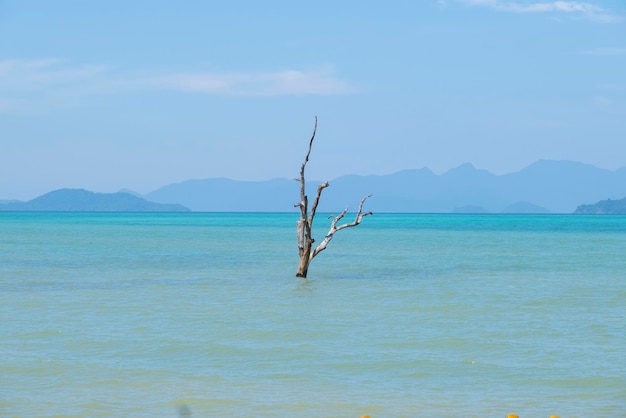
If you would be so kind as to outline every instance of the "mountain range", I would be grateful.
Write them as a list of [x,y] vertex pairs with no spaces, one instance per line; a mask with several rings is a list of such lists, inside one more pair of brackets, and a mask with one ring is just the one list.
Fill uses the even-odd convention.
[[[354,210],[365,195],[373,194],[366,204],[366,209],[376,212],[469,213],[573,213],[579,206],[609,199],[616,200],[626,196],[626,167],[616,170],[606,170],[587,164],[569,161],[540,160],[517,172],[499,175],[464,164],[439,175],[426,168],[405,170],[386,175],[346,175],[330,181],[330,186],[324,190],[318,210],[322,212],[338,212],[349,206]],[[212,178],[201,180],[189,180],[164,186],[142,196],[125,189],[118,193],[95,193],[80,189],[63,189],[51,192],[27,202],[0,201],[0,210],[43,211],[135,211],[284,212],[295,211],[294,205],[299,199],[299,182],[287,179],[275,179],[264,181],[238,181],[222,178]],[[306,183],[310,201],[314,197],[319,181],[311,181]]]
[[[508,174],[498,175],[476,168],[470,164],[464,164],[438,176],[427,168],[406,170],[386,175],[346,175],[330,181],[330,187],[324,190],[318,211],[337,212],[349,205],[352,209],[356,209],[361,198],[370,194],[374,195],[366,202],[367,210],[383,212],[469,213],[573,213],[580,204],[596,202],[603,199],[618,199],[626,196],[626,167],[615,171],[603,169],[587,164],[569,161],[539,160],[520,171]],[[143,196],[148,200],[161,203],[179,203],[195,211],[260,211],[279,212],[290,211],[299,198],[299,183],[293,180],[282,179],[254,182],[215,178],[202,180],[190,180],[164,186]],[[308,197],[312,200],[319,182],[307,182]]]
[[188,208],[178,204],[165,204],[150,202],[140,197],[125,193],[96,193],[82,189],[61,189],[44,194],[27,202],[11,201],[0,201],[0,211],[43,211],[72,212],[76,211],[87,212],[189,212]]

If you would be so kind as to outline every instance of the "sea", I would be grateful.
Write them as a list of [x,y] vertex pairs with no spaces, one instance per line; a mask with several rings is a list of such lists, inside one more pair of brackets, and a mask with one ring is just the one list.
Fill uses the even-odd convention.
[[[312,261],[307,279],[294,277],[298,263],[295,213],[4,213],[0,213],[0,417],[499,417],[626,417],[626,216],[561,215],[373,214],[358,226],[338,231],[326,250]],[[328,214],[317,214],[313,234],[320,243],[330,225]]]

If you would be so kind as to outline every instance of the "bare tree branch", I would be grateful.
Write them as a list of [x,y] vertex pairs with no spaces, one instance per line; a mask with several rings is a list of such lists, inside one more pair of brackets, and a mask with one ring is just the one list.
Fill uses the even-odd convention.
[[312,149],[312,145],[315,138],[317,127],[317,116],[315,116],[314,126],[311,138],[310,139],[307,153],[303,162],[300,169],[300,176],[298,180],[300,183],[300,202],[294,206],[300,206],[302,217],[302,219],[306,219],[308,209],[307,205],[308,201],[305,190],[305,169],[308,162],[310,154]]
[[309,225],[312,227],[313,220],[315,216],[316,212],[323,189],[324,189],[329,186],[329,182],[326,182],[319,185],[317,191],[316,196],[314,200],[309,218]]
[[[357,213],[353,222],[348,224],[344,224],[338,227],[337,227],[335,232],[345,228],[352,227],[359,225],[361,222],[363,217],[374,214],[372,213],[374,212],[369,211],[365,213],[362,213],[362,208],[364,203],[368,198],[372,196],[371,194],[366,196],[360,201],[359,207]],[[345,210],[344,213],[345,215]]]
[[353,222],[337,226],[337,223],[344,217],[348,210],[347,206],[338,216],[334,217],[329,230],[324,239],[310,254],[310,260],[312,260],[316,255],[325,250],[328,244],[332,239],[335,233],[340,230],[347,228],[352,227],[359,225],[364,217],[374,213],[370,211],[362,214],[362,208],[365,201],[372,196],[371,194],[364,197],[360,202],[359,207]]

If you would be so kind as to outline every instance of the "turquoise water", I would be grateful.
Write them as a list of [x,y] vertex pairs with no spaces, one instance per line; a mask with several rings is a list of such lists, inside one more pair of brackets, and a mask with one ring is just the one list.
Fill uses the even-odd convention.
[[[181,416],[330,417],[503,417],[512,412],[524,417],[614,417],[626,415],[626,216],[559,216],[379,214],[366,218],[361,226],[341,231],[311,265],[308,280],[297,279],[296,214],[114,214],[0,213],[0,417],[177,417]],[[317,220],[319,242],[329,222],[321,214]]]

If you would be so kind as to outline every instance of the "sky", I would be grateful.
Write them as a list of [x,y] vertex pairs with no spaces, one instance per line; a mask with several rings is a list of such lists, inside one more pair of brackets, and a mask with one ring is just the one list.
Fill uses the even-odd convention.
[[318,129],[306,179],[331,180],[345,174],[385,174],[426,166],[438,174],[468,162],[497,174],[515,172],[540,159],[574,160],[613,170],[626,166],[626,1],[620,0],[559,1],[539,0],[475,0],[317,1],[313,2],[237,0],[228,1],[0,0],[0,199],[28,200],[54,189],[69,187],[109,193],[125,188],[144,194],[174,182],[217,177],[254,181],[297,177],[317,115]]

